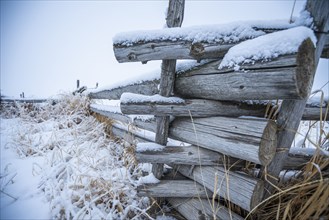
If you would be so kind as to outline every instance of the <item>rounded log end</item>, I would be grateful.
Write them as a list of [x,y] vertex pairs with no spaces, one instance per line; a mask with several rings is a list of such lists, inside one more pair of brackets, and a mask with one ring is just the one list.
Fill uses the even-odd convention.
[[315,48],[313,43],[311,39],[309,38],[305,40],[304,40],[302,44],[299,47],[297,55],[297,65],[296,72],[297,86],[298,92],[301,98],[303,99],[308,97],[312,87],[315,70]]
[[272,160],[274,157],[276,151],[277,145],[277,126],[276,124],[273,120],[269,120],[264,130],[261,140],[259,150],[259,157],[261,164],[261,165],[265,166],[269,164]]
[[260,202],[262,202],[263,195],[264,189],[264,182],[260,180],[256,183],[253,193],[253,194],[251,198],[250,205],[250,210],[247,211],[249,211],[256,207]]

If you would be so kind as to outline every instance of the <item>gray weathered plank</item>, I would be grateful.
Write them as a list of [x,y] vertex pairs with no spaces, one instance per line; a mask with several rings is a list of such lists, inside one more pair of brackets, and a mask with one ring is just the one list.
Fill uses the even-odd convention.
[[[232,68],[219,70],[218,67],[220,61],[214,61],[194,70],[178,75],[175,82],[175,95],[185,98],[197,98],[219,100],[265,100],[288,99],[301,99],[308,96],[309,90],[302,85],[308,84],[311,79],[305,72],[296,71],[301,68],[306,67],[311,63],[302,63],[297,60],[297,55],[283,56],[272,62],[257,63],[254,65],[243,65],[239,71],[234,71]],[[311,50],[312,45],[309,46]]]
[[210,191],[206,189],[201,185],[191,180],[161,180],[161,182],[156,184],[150,184],[139,186],[137,189],[139,197],[140,196],[157,197],[168,198],[166,197],[179,198],[212,198],[213,193]]
[[[309,91],[305,89],[302,85],[309,82],[310,79],[303,73],[296,70],[308,65],[308,63],[297,62],[297,55],[290,55],[282,56],[269,62],[262,62],[251,65],[242,65],[240,71],[235,71],[232,69],[226,69],[218,70],[219,61],[214,61],[180,74],[176,75],[174,94],[186,98],[197,98],[219,100],[265,100],[288,99],[300,99],[307,96]],[[92,97],[105,97],[105,94],[109,94],[107,98],[111,98],[120,95],[124,92],[129,92],[150,95],[155,94],[157,90],[157,86],[151,82],[146,82],[140,85],[145,85],[147,92],[135,85],[135,92],[132,86],[127,86],[127,91],[120,88],[102,92],[89,94]],[[151,94],[150,91],[155,91]]]
[[238,215],[217,202],[218,201],[213,201],[205,199],[194,199],[174,198],[168,198],[169,203],[187,219],[223,219],[242,220],[243,218]]
[[191,170],[190,166],[182,165],[178,167],[178,171],[184,175],[188,177],[205,186],[206,188],[215,193],[219,196],[230,201],[248,211],[252,210],[261,200],[262,195],[263,191],[263,181],[256,179],[246,175],[246,174],[229,171],[222,167],[206,166],[196,166]]
[[210,117],[208,118],[195,118],[192,122],[190,118],[179,118],[174,120],[170,129],[170,136],[175,139],[187,142],[197,146],[212,150],[237,158],[265,165],[271,161],[274,155],[276,146],[276,126],[274,122],[269,120],[255,119],[241,119],[218,117]]

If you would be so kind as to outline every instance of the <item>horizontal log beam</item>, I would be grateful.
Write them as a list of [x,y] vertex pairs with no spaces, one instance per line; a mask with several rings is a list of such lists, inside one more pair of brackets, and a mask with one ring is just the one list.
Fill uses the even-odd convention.
[[178,59],[195,59],[195,60],[219,58],[223,57],[228,50],[237,43],[228,43],[224,44],[214,43],[194,43],[191,41],[179,40],[177,41],[156,41],[137,44],[127,47],[116,45],[113,46],[114,53],[116,58],[119,63],[130,62],[146,62],[151,60]]
[[276,145],[276,125],[273,121],[267,120],[243,119],[239,119],[219,117],[210,117],[208,118],[196,118],[192,120],[189,118],[178,118],[173,121],[169,132],[169,136],[182,141],[230,156],[264,165],[267,165],[272,159],[275,153]]
[[136,158],[138,162],[143,163],[158,163],[175,164],[198,165],[211,165],[213,166],[227,164],[233,165],[239,167],[243,167],[244,161],[232,158],[225,157],[221,154],[217,152],[198,147],[191,145],[193,146],[167,146],[161,151],[150,151],[136,152]]
[[157,184],[149,184],[140,186],[137,188],[138,194],[137,192],[138,196],[143,196],[159,198],[166,198],[170,197],[175,198],[211,198],[213,193],[210,191],[206,189],[201,185],[191,180],[161,180],[161,182]]
[[[132,102],[121,102],[120,106],[122,113],[127,114],[153,115],[168,116],[170,115],[178,117],[209,117],[216,116],[235,117],[246,116],[261,117],[265,117],[267,111],[267,106],[260,104],[248,104],[243,102],[225,101],[220,101],[201,99],[186,99],[184,103],[170,103]],[[320,120],[321,108],[312,106],[306,106],[303,116],[302,120]],[[326,114],[326,108],[322,106],[322,121],[324,118],[329,121],[329,113]]]
[[[307,97],[310,89],[309,84],[311,79],[307,71],[297,71],[303,67],[307,67],[308,63],[302,62],[298,62],[296,55],[288,55],[279,57],[268,62],[260,62],[253,65],[248,64],[242,65],[240,71],[234,71],[234,69],[218,69],[220,61],[213,61],[188,71],[176,75],[174,94],[177,96],[185,98],[198,98],[216,100],[265,100],[288,99],[299,99]],[[89,94],[91,98],[97,98],[118,99],[123,92],[128,92],[147,95],[153,95],[158,93],[158,84],[154,81],[148,81],[143,83],[125,87],[121,87]],[[314,50],[314,48],[306,48],[304,51]],[[304,54],[302,56],[306,56],[309,54]]]
[[215,201],[210,201],[206,199],[194,199],[174,198],[169,198],[167,199],[172,206],[172,208],[174,208],[180,213],[187,219],[223,219],[242,220],[244,219],[224,206]]
[[[175,146],[173,147],[169,146],[165,147],[162,151],[151,151],[137,152],[135,153],[136,159],[139,163],[161,163],[165,164],[186,165],[192,165],[213,166],[224,165],[229,168],[233,170],[240,169],[246,166],[246,161],[230,157],[224,157],[221,153],[191,145],[193,146]],[[308,156],[297,154],[289,154],[288,159],[284,161],[283,170],[297,170],[299,169],[311,160],[312,156]]]
[[[253,65],[242,65],[240,70],[236,71],[232,68],[219,70],[218,68],[220,61],[214,61],[206,64],[201,67],[178,75],[175,82],[175,95],[184,98],[197,98],[217,100],[265,100],[288,99],[300,99],[305,98],[309,95],[311,82],[312,78],[307,71],[298,71],[301,69],[307,69],[308,63],[298,61],[297,57],[309,56],[313,53],[305,53],[298,56],[294,55],[290,55],[282,56],[269,62],[257,63]],[[303,51],[314,51],[313,45],[307,44],[302,44]],[[314,60],[313,56],[308,60]]]
[[252,210],[261,200],[264,185],[262,181],[248,176],[244,174],[234,172],[226,170],[222,167],[204,166],[195,166],[191,171],[191,167],[183,165],[178,167],[178,171],[187,177],[191,178],[197,182],[201,184],[211,191],[215,193],[222,198],[228,200],[244,209],[248,211]]
[[[197,60],[214,58],[217,59],[222,58],[231,47],[245,40],[248,40],[265,34],[283,30],[289,27],[286,23],[284,28],[269,27],[270,28],[257,27],[256,23],[252,28],[250,26],[249,32],[253,32],[256,34],[252,35],[246,36],[238,41],[232,39],[228,42],[225,38],[231,38],[231,35],[224,36],[220,33],[213,33],[217,39],[208,41],[198,42],[189,34],[191,36],[186,37],[186,29],[184,33],[184,28],[180,29],[183,33],[177,33],[177,37],[171,37],[176,40],[169,40],[165,38],[160,39],[158,36],[151,40],[149,36],[145,40],[141,39],[135,42],[129,42],[127,45],[124,41],[122,42],[118,41],[113,44],[114,55],[119,63],[126,62],[146,62],[152,60],[175,59],[193,59]],[[294,28],[294,24],[289,26]],[[194,31],[191,29],[190,33]],[[215,30],[210,30],[211,32]]]
[[155,130],[156,125],[155,120],[149,121],[143,121],[138,119],[132,120],[129,116],[118,113],[102,110],[91,106],[90,109],[91,111],[99,114],[108,118],[115,120],[117,120],[124,123],[136,126],[136,127],[154,132]]

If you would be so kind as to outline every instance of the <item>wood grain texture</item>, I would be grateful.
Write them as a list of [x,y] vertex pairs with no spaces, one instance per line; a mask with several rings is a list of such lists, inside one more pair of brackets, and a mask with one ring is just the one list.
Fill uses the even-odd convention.
[[[161,66],[161,76],[160,80],[159,93],[161,96],[168,97],[172,95],[174,91],[175,76],[176,68],[176,60],[168,59],[163,59]],[[184,15],[185,0],[169,0],[169,4],[166,19],[166,23],[168,28],[176,27],[180,27],[183,21]],[[156,116],[156,132],[155,143],[162,145],[166,145],[167,143],[169,127],[170,120],[169,116]],[[163,172],[163,164],[153,164],[152,169],[153,174],[156,178],[161,179]]]
[[137,188],[138,194],[138,196],[157,197],[158,198],[163,197],[161,198],[166,198],[170,197],[175,198],[212,198],[212,192],[206,189],[201,185],[191,180],[161,180],[161,182],[156,184],[148,184],[140,186]]
[[248,211],[255,207],[261,200],[262,195],[263,191],[263,183],[262,181],[248,176],[244,174],[230,171],[226,170],[222,167],[206,166],[195,166],[192,171],[190,166],[182,165],[178,167],[178,171],[184,175],[194,180],[204,186],[211,191],[215,193],[222,198],[226,199]]
[[152,103],[148,102],[134,103],[121,103],[120,105],[122,113],[129,114],[142,114],[159,115],[166,116],[171,115],[181,117],[190,117],[188,116],[197,117],[224,116],[232,117],[247,116],[258,116],[263,117],[265,113],[266,106],[262,105],[249,105],[244,103],[238,102],[219,101],[200,99],[188,99],[183,103]]
[[235,167],[240,167],[244,166],[244,161],[237,159],[225,157],[220,153],[191,145],[193,146],[167,146],[161,151],[152,151],[136,152],[136,158],[138,162],[143,163],[157,163],[176,164],[197,165],[211,165],[215,166],[224,164],[230,166],[234,164]]
[[178,211],[187,219],[200,219],[198,220],[207,219],[223,219],[242,220],[243,218],[238,215],[217,202],[215,201],[213,202],[206,199],[194,199],[174,198],[169,198],[167,199],[172,206],[172,208],[174,208]]
[[190,143],[194,145],[225,154],[237,158],[246,160],[260,164],[268,164],[274,156],[276,145],[276,126],[273,121],[248,119],[238,119],[219,117],[210,117],[208,118],[195,118],[192,122],[190,118],[179,118],[174,120],[170,129],[170,136],[175,139]]
[[287,55],[270,62],[257,63],[253,65],[243,65],[239,71],[234,71],[232,68],[219,70],[218,67],[220,61],[213,61],[203,66],[177,76],[175,86],[175,95],[185,98],[197,98],[219,100],[265,100],[288,99],[301,99],[308,96],[308,91],[303,85],[309,83],[310,78],[303,72],[297,71],[298,68],[308,67],[309,63],[297,63],[297,55]]

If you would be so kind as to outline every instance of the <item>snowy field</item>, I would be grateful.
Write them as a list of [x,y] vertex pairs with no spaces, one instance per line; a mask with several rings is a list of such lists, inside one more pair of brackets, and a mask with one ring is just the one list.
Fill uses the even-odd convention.
[[[89,115],[87,107],[88,103],[87,98],[75,96],[64,96],[57,105],[46,104],[40,105],[36,108],[27,106],[15,110],[11,108],[2,111],[1,128],[1,219],[146,219],[150,219],[146,213],[150,203],[149,199],[136,197],[136,186],[140,183],[139,179],[143,169],[148,172],[149,166],[138,166],[132,162],[128,150],[121,143],[117,143],[107,137],[105,133],[104,124],[100,124],[95,118]],[[7,114],[9,110],[20,116],[15,118]]]

